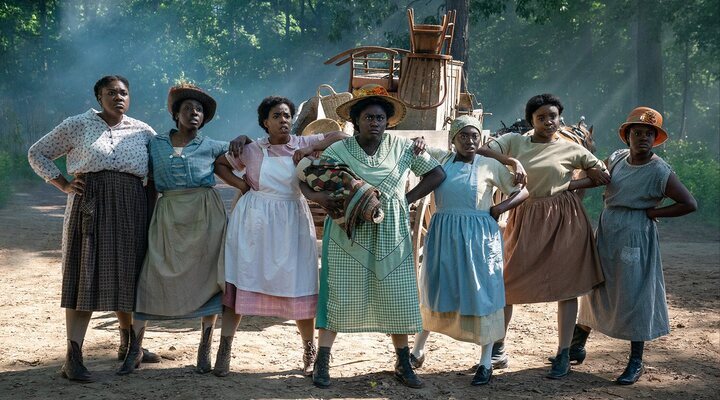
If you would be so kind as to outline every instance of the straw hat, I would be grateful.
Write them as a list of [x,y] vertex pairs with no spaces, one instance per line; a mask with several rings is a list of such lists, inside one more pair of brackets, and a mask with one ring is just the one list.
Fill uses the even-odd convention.
[[352,122],[350,116],[350,108],[361,100],[371,97],[380,98],[390,103],[394,108],[394,115],[388,119],[387,127],[390,128],[399,124],[405,117],[407,111],[407,107],[402,101],[390,96],[385,88],[380,85],[374,84],[367,84],[358,89],[352,91],[354,98],[338,106],[336,110],[337,115],[344,120]]
[[619,129],[620,140],[627,144],[626,134],[626,130],[630,125],[639,124],[654,127],[657,133],[652,147],[657,146],[665,142],[668,138],[667,132],[662,128],[663,118],[661,114],[657,111],[648,107],[637,107],[627,117],[626,122],[621,125]]
[[203,125],[211,120],[214,116],[216,109],[216,101],[211,96],[195,85],[186,83],[171,87],[168,94],[168,111],[173,115],[172,106],[177,102],[188,99],[192,99],[196,100],[202,104],[204,116]]
[[314,134],[318,134],[339,131],[341,130],[340,124],[336,120],[326,118],[322,118],[311,122],[302,130],[301,136],[306,136]]

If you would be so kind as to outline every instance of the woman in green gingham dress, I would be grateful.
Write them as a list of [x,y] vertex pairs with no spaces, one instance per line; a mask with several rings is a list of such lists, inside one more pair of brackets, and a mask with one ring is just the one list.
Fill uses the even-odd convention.
[[[338,115],[353,122],[356,128],[356,135],[334,144],[324,151],[322,157],[344,163],[359,177],[379,190],[385,218],[380,224],[366,222],[356,227],[352,238],[348,238],[344,230],[331,219],[326,219],[323,241],[322,263],[316,325],[319,329],[319,352],[314,366],[313,381],[316,386],[325,387],[330,386],[329,367],[330,350],[337,332],[378,332],[391,334],[397,355],[395,375],[404,384],[410,387],[421,387],[422,383],[410,368],[407,335],[419,332],[422,328],[408,219],[408,204],[425,196],[442,182],[444,174],[438,163],[426,154],[414,155],[412,141],[385,133],[385,127],[395,125],[404,117],[405,107],[402,102],[378,92],[378,88],[369,88],[368,94],[356,93],[356,98],[338,107]],[[325,192],[315,192],[301,184],[305,196],[329,209],[336,208]],[[405,193],[406,183],[410,171],[424,178],[412,191]]]

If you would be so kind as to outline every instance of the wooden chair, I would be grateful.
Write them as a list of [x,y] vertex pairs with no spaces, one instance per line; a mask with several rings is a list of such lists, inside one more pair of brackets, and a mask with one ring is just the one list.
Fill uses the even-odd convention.
[[409,54],[408,50],[396,48],[388,48],[376,46],[364,46],[344,51],[325,61],[325,64],[334,64],[339,66],[350,62],[350,74],[349,91],[359,88],[367,84],[377,84],[382,86],[389,92],[397,92],[400,78],[400,60],[403,55]]

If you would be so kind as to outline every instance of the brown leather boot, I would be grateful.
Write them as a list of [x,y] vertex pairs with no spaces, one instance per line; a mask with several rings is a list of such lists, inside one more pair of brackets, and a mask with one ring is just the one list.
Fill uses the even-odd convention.
[[[127,353],[130,333],[130,329],[119,328],[120,334],[120,345],[118,348],[118,360],[123,361]],[[142,363],[161,363],[161,357],[145,348],[143,348],[143,356]]]
[[230,363],[232,347],[233,336],[221,336],[219,347],[216,358],[215,365],[213,372],[214,375],[220,377],[224,377],[228,375],[230,371]]
[[60,371],[62,376],[67,379],[83,383],[87,383],[94,382],[94,379],[92,375],[86,368],[83,363],[82,350],[80,345],[76,342],[71,340],[67,340],[67,349],[65,361]]
[[210,372],[212,370],[210,356],[211,358],[211,349],[213,330],[213,325],[207,326],[206,327],[203,323],[202,328],[202,334],[200,343],[198,347],[197,361],[196,366],[196,372],[203,374]]
[[312,376],[313,366],[315,359],[317,355],[317,351],[315,346],[313,340],[309,340],[311,341],[303,342],[304,351],[303,356],[303,376]]
[[145,328],[143,327],[136,336],[134,330],[130,329],[130,341],[127,354],[121,367],[117,372],[118,375],[126,375],[131,373],[140,366],[143,358],[142,342],[143,340]]

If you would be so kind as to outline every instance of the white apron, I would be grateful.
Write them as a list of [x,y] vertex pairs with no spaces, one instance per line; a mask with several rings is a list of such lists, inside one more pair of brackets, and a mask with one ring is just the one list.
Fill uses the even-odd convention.
[[259,191],[251,190],[241,197],[231,213],[225,249],[226,281],[233,284],[237,289],[281,297],[300,297],[318,294],[318,260],[315,230],[309,208],[300,190],[292,157],[269,157],[267,149],[263,147],[263,158],[260,170]]

